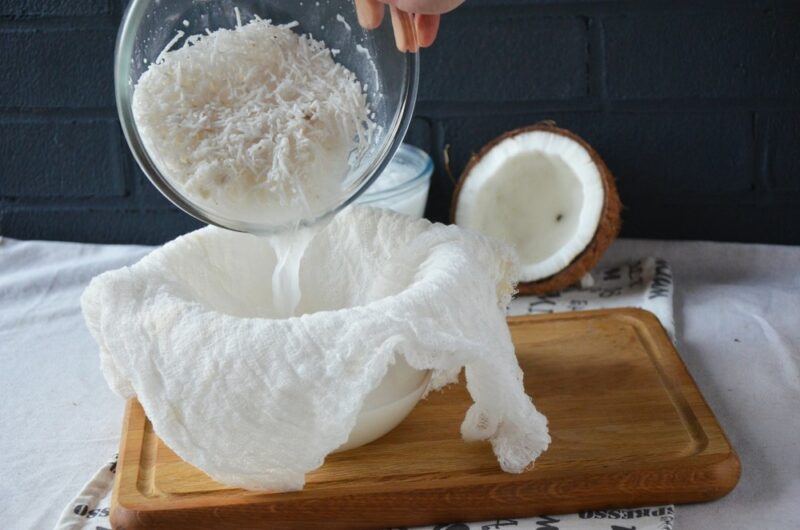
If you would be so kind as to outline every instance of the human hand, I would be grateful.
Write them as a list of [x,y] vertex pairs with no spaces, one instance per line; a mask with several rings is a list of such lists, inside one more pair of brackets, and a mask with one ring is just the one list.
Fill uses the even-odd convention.
[[389,4],[392,23],[394,30],[397,47],[401,51],[417,52],[420,47],[428,47],[433,43],[438,32],[441,14],[448,12],[462,4],[464,0],[354,0],[360,25],[367,29],[374,29],[380,26],[384,16],[385,4]]

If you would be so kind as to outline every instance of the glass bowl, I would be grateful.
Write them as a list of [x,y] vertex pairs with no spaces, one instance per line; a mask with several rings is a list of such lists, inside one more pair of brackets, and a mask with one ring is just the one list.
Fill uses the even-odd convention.
[[[288,224],[310,225],[340,210],[355,200],[384,169],[401,143],[410,123],[416,98],[419,69],[418,55],[399,52],[396,48],[392,29],[388,21],[376,30],[367,31],[359,26],[353,0],[299,0],[131,0],[125,12],[118,35],[115,53],[115,86],[117,107],[123,131],[135,158],[149,180],[174,204],[185,212],[204,222],[239,231],[268,234],[282,229]],[[343,176],[340,194],[326,198],[313,206],[305,218],[279,222],[235,218],[188,196],[162,172],[144,146],[132,114],[132,100],[135,84],[148,67],[177,35],[182,35],[170,49],[179,48],[188,36],[218,29],[237,27],[236,7],[244,24],[256,16],[281,24],[297,21],[300,25],[293,30],[324,41],[329,48],[341,50],[334,59],[353,72],[367,88],[368,101],[377,126],[370,145],[359,155],[351,155],[349,174]]]
[[390,209],[417,218],[422,218],[426,207],[434,165],[431,158],[425,151],[408,144],[402,144],[384,170],[363,194],[356,201],[357,203],[375,207]]

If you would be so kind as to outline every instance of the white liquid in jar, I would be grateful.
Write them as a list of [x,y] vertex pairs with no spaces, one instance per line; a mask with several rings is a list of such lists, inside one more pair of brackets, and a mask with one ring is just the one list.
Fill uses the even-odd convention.
[[364,194],[359,197],[356,202],[375,207],[389,209],[417,218],[423,217],[429,193],[432,165],[427,154],[414,147],[403,144],[386,168]]

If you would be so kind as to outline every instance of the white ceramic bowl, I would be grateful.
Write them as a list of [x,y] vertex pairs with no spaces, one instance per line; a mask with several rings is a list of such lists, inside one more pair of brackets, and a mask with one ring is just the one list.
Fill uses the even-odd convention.
[[347,441],[336,452],[345,451],[359,447],[378,439],[388,433],[396,427],[405,419],[425,393],[431,378],[431,371],[427,370],[423,371],[417,370],[408,365],[404,358],[398,355],[394,364],[390,366],[385,377],[377,388],[367,395],[362,409],[357,418],[356,424]]

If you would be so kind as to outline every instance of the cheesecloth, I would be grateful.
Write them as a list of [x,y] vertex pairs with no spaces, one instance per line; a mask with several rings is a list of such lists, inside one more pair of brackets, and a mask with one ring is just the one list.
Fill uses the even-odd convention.
[[489,440],[503,470],[522,473],[550,443],[545,420],[525,393],[504,313],[514,291],[517,269],[512,248],[464,229],[414,219],[384,210],[359,207],[342,212],[313,238],[300,264],[301,317],[272,319],[271,274],[277,260],[270,239],[209,227],[187,234],[159,248],[134,265],[100,275],[91,282],[81,299],[87,325],[100,347],[101,367],[108,383],[121,397],[138,397],[157,434],[175,453],[219,482],[248,489],[301,490],[306,474],[322,465],[326,456],[347,440],[366,395],[380,383],[389,366],[399,354],[414,368],[433,370],[431,390],[455,381],[463,366],[473,403],[460,427],[464,440]]

